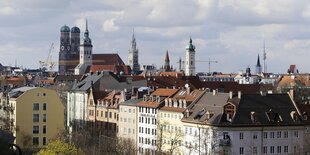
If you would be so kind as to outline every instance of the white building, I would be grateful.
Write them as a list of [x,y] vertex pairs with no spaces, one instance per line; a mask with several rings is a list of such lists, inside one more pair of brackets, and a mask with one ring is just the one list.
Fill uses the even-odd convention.
[[303,154],[304,128],[304,124],[300,118],[300,112],[288,94],[244,94],[238,93],[237,97],[230,93],[212,93],[206,92],[200,99],[191,104],[184,113],[184,117],[182,120],[185,130],[184,144],[185,148],[185,154],[272,154]]
[[156,154],[157,138],[157,125],[158,115],[157,117],[158,109],[162,103],[163,105],[164,103],[164,99],[174,94],[179,90],[177,89],[158,89],[149,95],[144,95],[143,100],[137,104],[138,108],[138,128],[137,126],[138,134],[138,139],[137,137],[138,143],[138,153],[141,154]]

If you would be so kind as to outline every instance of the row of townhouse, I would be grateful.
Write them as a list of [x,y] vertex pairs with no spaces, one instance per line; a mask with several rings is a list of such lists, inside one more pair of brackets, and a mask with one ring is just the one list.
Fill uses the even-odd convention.
[[155,154],[160,152],[164,152],[168,154],[301,154],[310,152],[307,143],[310,135],[307,120],[308,114],[300,111],[296,104],[289,94],[242,94],[239,91],[238,94],[228,93],[220,93],[216,91],[211,92],[208,90],[192,90],[186,88],[184,89],[158,89],[149,94],[145,94],[142,99],[136,99],[128,100],[119,104],[119,109],[118,136],[131,139],[136,145],[138,154]]

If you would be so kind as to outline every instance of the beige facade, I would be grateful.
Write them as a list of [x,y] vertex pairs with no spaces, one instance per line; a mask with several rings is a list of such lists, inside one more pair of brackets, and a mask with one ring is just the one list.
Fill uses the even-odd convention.
[[119,137],[130,139],[133,141],[136,146],[137,144],[137,107],[135,104],[142,100],[140,99],[131,99],[133,100],[129,100],[120,104],[119,119],[119,134],[118,132]]
[[64,129],[64,107],[56,91],[51,89],[35,87],[22,87],[12,90],[9,94],[9,99],[10,119],[13,133],[16,138],[15,143],[21,147],[43,147],[62,130]]

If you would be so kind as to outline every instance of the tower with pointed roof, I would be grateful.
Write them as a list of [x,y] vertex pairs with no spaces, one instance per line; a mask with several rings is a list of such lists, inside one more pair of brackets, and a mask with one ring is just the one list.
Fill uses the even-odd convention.
[[135,74],[136,73],[140,70],[140,66],[138,62],[138,49],[136,43],[135,35],[134,34],[134,29],[133,31],[131,43],[131,45],[129,49],[128,60],[128,64],[131,68],[133,73]]
[[261,66],[259,54],[258,55],[256,66],[256,74],[261,74],[262,72],[262,67]]
[[185,75],[188,76],[195,76],[195,47],[192,43],[192,39],[191,37],[189,43],[186,47],[186,51],[185,68]]
[[91,66],[92,64],[92,43],[90,37],[89,39],[89,35],[87,19],[86,20],[86,29],[84,33],[84,37],[81,42],[80,47],[80,59],[79,64],[75,69],[75,74],[77,75],[81,75],[85,73],[87,68]]
[[170,62],[168,51],[167,49],[166,54],[164,62],[165,61],[163,68],[165,72],[166,71],[167,73],[167,71],[171,71]]

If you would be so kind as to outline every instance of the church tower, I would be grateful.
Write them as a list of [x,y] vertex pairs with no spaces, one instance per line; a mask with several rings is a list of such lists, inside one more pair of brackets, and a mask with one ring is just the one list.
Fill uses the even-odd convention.
[[70,28],[68,26],[64,25],[65,26],[62,26],[60,30],[61,34],[60,39],[60,43],[59,60],[59,66],[58,71],[59,69],[59,74],[62,75],[67,74],[69,69],[68,66],[69,65],[68,62],[70,58],[70,51],[71,47],[70,42]]
[[164,71],[167,71],[165,72],[170,71],[171,71],[170,62],[168,51],[167,49],[166,53],[164,67],[163,66]]
[[261,74],[262,72],[262,66],[261,68],[259,53],[258,55],[256,67],[256,74]]
[[90,37],[89,39],[89,34],[88,27],[87,18],[86,21],[86,29],[84,33],[84,37],[81,42],[80,47],[80,60],[79,64],[75,69],[75,74],[77,75],[81,75],[85,73],[87,68],[87,67],[92,65],[92,46],[93,48]]
[[129,50],[128,59],[128,64],[131,68],[133,73],[135,74],[136,73],[140,70],[140,66],[138,62],[138,49],[136,45],[136,40],[134,34],[134,30],[133,33],[131,42],[131,46]]
[[186,76],[195,76],[195,47],[192,43],[192,39],[190,38],[189,44],[190,45],[186,46],[186,52],[185,73]]

